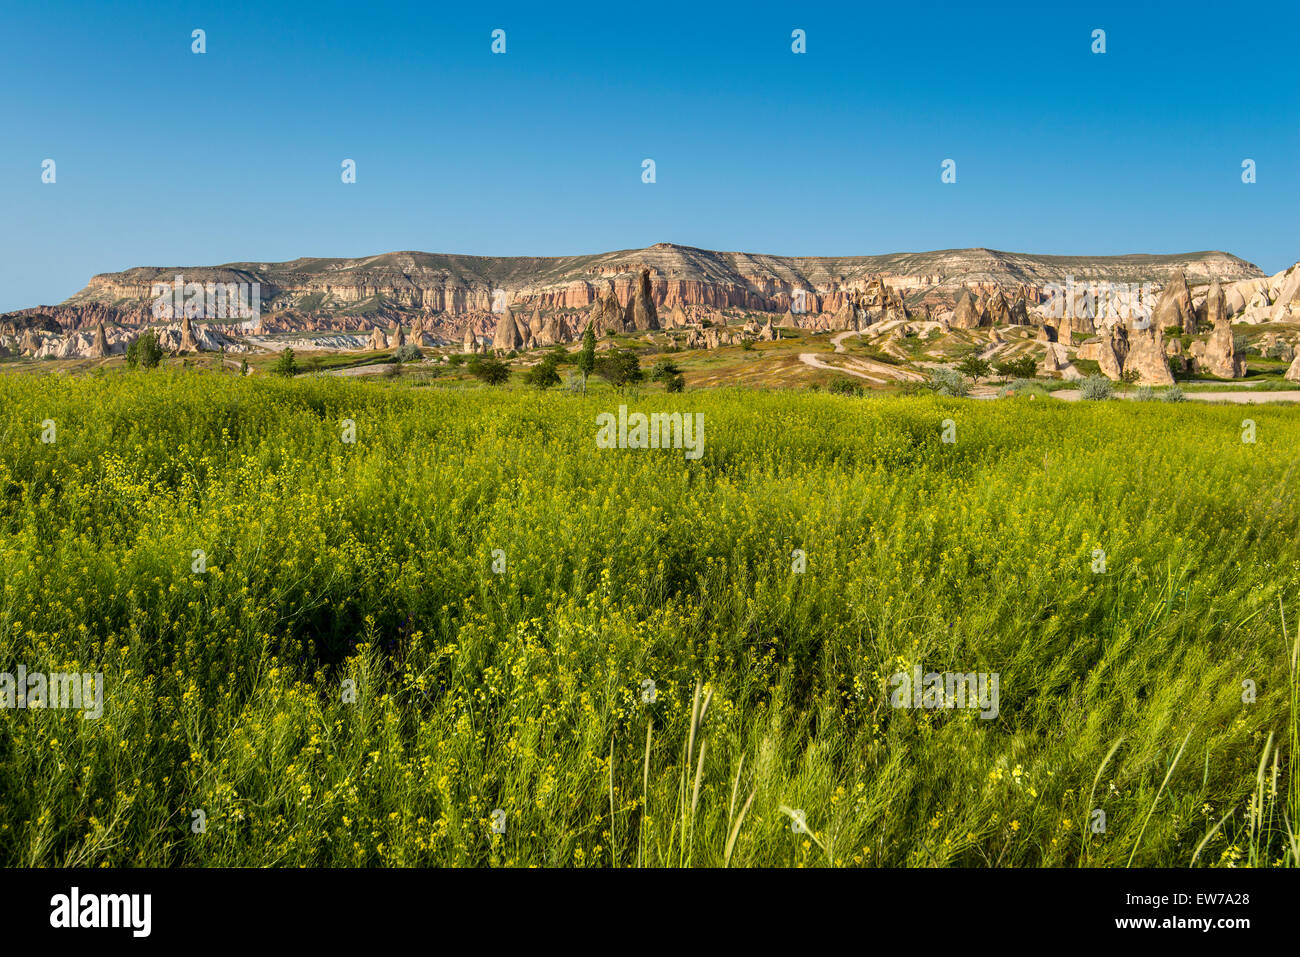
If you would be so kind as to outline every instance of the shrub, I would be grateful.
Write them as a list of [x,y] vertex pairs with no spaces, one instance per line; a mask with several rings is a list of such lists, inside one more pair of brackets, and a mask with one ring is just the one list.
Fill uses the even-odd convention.
[[649,376],[650,381],[662,382],[667,392],[680,392],[684,390],[685,381],[683,373],[675,363],[668,359],[660,359],[653,366]]
[[1161,395],[1161,399],[1166,402],[1182,402],[1186,400],[1184,390],[1177,385],[1173,385],[1163,391]]
[[1134,395],[1135,401],[1144,402],[1154,401],[1156,399],[1155,390],[1149,386],[1141,386],[1136,391]]
[[995,363],[994,368],[998,374],[1004,378],[1013,379],[1033,379],[1036,371],[1036,362],[1033,356],[1027,355],[1011,360]]
[[941,395],[960,397],[968,396],[970,389],[970,384],[965,377],[955,370],[941,367],[931,371],[930,378],[927,384],[930,389]]
[[863,395],[863,386],[857,381],[845,376],[841,376],[832,380],[827,387],[829,392],[836,395],[857,396]]
[[407,343],[397,348],[393,357],[393,362],[400,363],[415,361],[423,358],[423,353],[419,346],[413,343]]
[[1014,396],[1045,397],[1050,395],[1047,389],[1040,383],[1032,379],[1018,378],[1005,386],[999,393],[1000,397]]
[[510,370],[508,365],[493,356],[475,356],[469,362],[466,368],[472,376],[489,385],[499,385],[504,383],[510,378]]
[[1091,401],[1100,401],[1110,399],[1114,396],[1114,385],[1109,379],[1101,375],[1090,375],[1081,383],[1081,399]]
[[556,366],[556,358],[552,353],[545,356],[542,360],[525,372],[523,378],[526,384],[543,390],[552,386],[559,385],[561,381]]

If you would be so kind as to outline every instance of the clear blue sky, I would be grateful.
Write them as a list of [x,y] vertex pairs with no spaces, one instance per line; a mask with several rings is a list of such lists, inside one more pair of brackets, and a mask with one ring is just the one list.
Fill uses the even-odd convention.
[[[660,241],[790,255],[863,254],[974,246],[1043,253],[1106,254],[1224,249],[1274,272],[1300,259],[1300,77],[1292,52],[1300,20],[1296,2],[1138,4],[806,4],[605,3],[588,7],[546,4],[121,3],[8,4],[0,28],[0,310],[60,301],[95,273],[126,268],[371,254],[404,249],[498,255],[563,255],[637,247]],[[490,53],[492,29],[507,30],[507,54]],[[794,28],[807,31],[807,54],[789,51]],[[940,183],[941,162],[957,161],[957,184]],[[340,183],[343,159],[357,162],[357,184]],[[190,53],[194,28],[207,32],[207,54]],[[1106,29],[1107,53],[1090,52],[1093,29]],[[1240,182],[1245,157],[1257,161],[1257,183]],[[645,157],[657,162],[657,183],[640,182]],[[40,183],[45,158],[57,162],[57,183]]]

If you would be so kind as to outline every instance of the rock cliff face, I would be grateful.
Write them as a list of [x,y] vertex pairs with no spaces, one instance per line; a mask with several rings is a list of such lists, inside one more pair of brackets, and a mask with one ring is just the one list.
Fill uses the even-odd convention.
[[284,315],[324,324],[319,329],[369,329],[368,316],[411,325],[417,316],[426,316],[425,333],[448,339],[458,338],[466,315],[490,316],[497,292],[504,291],[510,302],[532,309],[588,312],[612,295],[623,310],[644,292],[656,308],[740,309],[783,313],[798,301],[797,312],[811,327],[818,313],[838,313],[851,298],[885,284],[911,305],[949,306],[963,284],[983,296],[1023,294],[1031,305],[1042,300],[1046,286],[1066,280],[1167,283],[1181,272],[1198,282],[1260,280],[1262,273],[1250,264],[1220,251],[1176,256],[1067,257],[1037,256],[978,249],[851,257],[794,257],[715,251],[662,243],[642,249],[569,257],[483,257],[404,252],[354,259],[302,259],[281,263],[235,263],[214,267],[142,267],[94,276],[86,287],[58,307],[45,307],[65,329],[91,329],[99,321],[135,326],[151,320],[153,283],[173,283],[178,275],[186,282],[259,284],[262,319]]

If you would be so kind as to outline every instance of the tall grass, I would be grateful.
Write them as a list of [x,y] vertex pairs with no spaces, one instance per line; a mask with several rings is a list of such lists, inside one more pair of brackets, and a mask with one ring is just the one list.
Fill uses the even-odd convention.
[[[1297,641],[1285,616],[1300,583],[1294,462],[1300,427],[1288,409],[1251,408],[1258,441],[1241,442],[1241,410],[1185,404],[983,402],[931,396],[855,400],[826,395],[724,391],[636,397],[633,407],[704,413],[706,454],[595,448],[595,416],[617,400],[325,380],[279,382],[160,371],[93,378],[0,377],[0,670],[103,671],[108,695],[101,720],[57,710],[0,710],[0,852],[7,864],[794,866],[1272,866],[1296,864]],[[890,708],[889,676],[920,664],[925,670],[999,673],[1000,714]],[[57,422],[57,442],[39,441],[44,419]],[[343,419],[356,422],[356,444],[341,442]],[[956,422],[956,444],[941,442],[943,419]],[[194,550],[206,552],[207,573],[191,572]]]

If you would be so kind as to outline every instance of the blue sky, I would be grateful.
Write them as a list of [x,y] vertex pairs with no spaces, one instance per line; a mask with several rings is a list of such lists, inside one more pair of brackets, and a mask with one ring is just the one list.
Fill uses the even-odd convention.
[[[1225,249],[1273,273],[1300,258],[1300,76],[1288,51],[1300,24],[1296,3],[1062,4],[753,4],[731,7],[665,2],[559,7],[547,4],[220,3],[142,4],[123,2],[8,6],[0,43],[0,310],[61,301],[96,273],[126,268],[372,254],[403,249],[495,255],[567,255],[663,242],[793,255],[867,254],[975,246],[1061,255]],[[791,53],[791,30],[806,30],[807,54]],[[505,29],[507,53],[491,54],[491,31]],[[207,53],[190,53],[194,28],[206,30]],[[957,183],[940,183],[941,162],[957,162]],[[1092,30],[1105,29],[1107,53],[1092,54]],[[357,183],[342,184],[340,163],[357,162]],[[45,158],[56,160],[57,183],[40,182]],[[1257,183],[1240,182],[1245,158],[1257,163]],[[645,157],[656,162],[657,183],[640,181]]]

